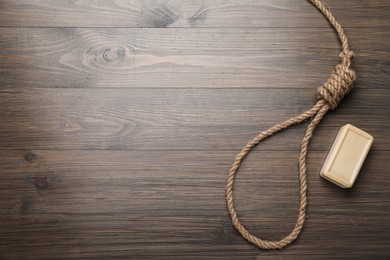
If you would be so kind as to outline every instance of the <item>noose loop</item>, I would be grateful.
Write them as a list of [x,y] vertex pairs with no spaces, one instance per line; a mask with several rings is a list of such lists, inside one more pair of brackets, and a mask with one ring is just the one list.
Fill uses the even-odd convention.
[[[320,0],[307,0],[320,10],[337,32],[342,46],[342,51],[340,55],[342,58],[342,62],[336,66],[329,78],[318,90],[317,102],[312,108],[301,114],[276,125],[260,133],[242,149],[240,153],[237,155],[229,172],[226,189],[226,197],[227,205],[233,224],[245,239],[259,247],[265,249],[280,249],[294,241],[300,233],[303,227],[305,221],[307,200],[306,159],[308,145],[314,130],[329,109],[335,109],[345,95],[349,93],[357,76],[351,67],[350,69],[353,52],[349,50],[348,40],[341,26],[330,12]],[[300,123],[312,117],[301,142],[299,161],[299,181],[300,185],[299,190],[300,205],[296,224],[290,234],[278,241],[272,241],[261,239],[249,233],[247,229],[240,223],[234,206],[233,197],[233,188],[235,175],[242,161],[255,146],[263,140],[293,125]]]

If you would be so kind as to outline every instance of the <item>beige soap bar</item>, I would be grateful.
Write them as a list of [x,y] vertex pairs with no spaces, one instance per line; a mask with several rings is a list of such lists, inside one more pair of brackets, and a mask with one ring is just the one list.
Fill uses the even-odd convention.
[[352,125],[348,124],[342,127],[339,132],[324,163],[320,173],[321,176],[343,188],[348,188],[352,187],[355,180],[365,159],[368,152],[369,151],[373,141],[373,137],[369,134],[358,128]]

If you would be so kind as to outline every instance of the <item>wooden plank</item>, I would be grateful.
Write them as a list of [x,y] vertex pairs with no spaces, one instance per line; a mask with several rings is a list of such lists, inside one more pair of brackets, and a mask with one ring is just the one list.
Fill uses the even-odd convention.
[[[280,251],[262,251],[247,243],[232,226],[225,204],[224,191],[228,171],[235,155],[257,133],[280,121],[305,110],[314,104],[316,88],[324,82],[338,61],[339,45],[335,34],[318,11],[306,1],[300,0],[182,0],[67,0],[0,0],[0,259],[296,259],[387,259],[390,254],[390,197],[389,156],[390,139],[389,40],[390,1],[376,0],[325,1],[346,30],[356,56],[353,63],[358,75],[354,90],[335,111],[328,114],[317,129],[310,146],[307,164],[309,196],[307,222],[301,236],[290,247]],[[238,213],[244,225],[257,236],[269,239],[280,239],[292,229],[298,209],[297,160],[300,140],[306,126],[300,125],[267,140],[255,149],[243,163],[236,178],[235,199]],[[374,144],[353,188],[346,191],[319,177],[319,171],[339,128],[348,122],[375,136]]]
[[[309,109],[314,103],[315,90],[301,89],[298,93],[293,89],[154,89],[117,89],[108,91],[104,89],[33,89],[17,90],[9,89],[0,92],[0,98],[4,101],[0,106],[0,113],[2,117],[2,126],[0,130],[0,149],[120,149],[143,150],[238,150],[260,131]],[[375,145],[382,149],[388,149],[390,140],[388,130],[390,126],[389,105],[390,89],[356,89],[335,112],[329,114],[319,127],[311,146],[315,150],[328,150],[340,126],[349,123],[353,124],[372,134],[376,139]],[[306,125],[301,125],[283,133],[277,138],[264,142],[260,149],[285,150],[297,150]]]
[[[269,27],[328,27],[326,21],[308,1],[296,0],[264,0],[260,1],[244,0],[238,2],[233,0],[193,0],[181,1],[175,0],[147,1],[137,0],[127,1],[123,0],[109,1],[102,0],[88,1],[25,0],[21,1],[1,0],[0,19],[0,26],[37,27],[167,27]],[[355,0],[347,1],[327,0],[326,2],[334,14],[347,28],[354,27],[387,27],[390,7],[389,2],[377,0]]]
[[[175,28],[165,29],[116,29],[40,28],[0,28],[0,69],[1,73],[0,84],[12,88],[146,88],[164,87],[187,88],[315,88],[323,83],[339,60],[339,46],[334,33],[329,29],[308,28],[304,29],[269,28],[225,29],[212,28],[192,29]],[[358,28],[348,31],[355,52],[354,67],[357,71],[359,79],[356,87],[369,88],[389,88],[389,80],[388,61],[382,58],[390,53],[387,46],[377,44],[378,38],[383,42],[390,42],[390,33],[386,30],[379,31],[366,28]],[[377,45],[375,53],[366,46]]]
[[[0,151],[1,162],[0,167],[0,218],[4,240],[0,240],[0,251],[3,258],[28,258],[33,255],[43,259],[50,258],[63,259],[88,257],[93,258],[183,258],[240,259],[244,256],[254,258],[259,254],[266,257],[274,257],[275,251],[259,251],[244,241],[233,228],[225,208],[224,189],[228,169],[235,152],[229,151],[186,152],[172,151],[153,152],[127,151],[89,151],[37,150],[35,157],[22,150]],[[319,170],[327,152],[310,152],[308,160],[309,212],[303,235],[290,248],[276,253],[282,257],[300,255],[307,259],[328,256],[330,250],[334,256],[363,256],[367,255],[380,257],[388,254],[389,234],[389,212],[383,209],[390,206],[389,177],[387,173],[389,152],[373,148],[367,159],[353,189],[343,190],[319,177]],[[297,209],[297,153],[290,151],[258,151],[251,154],[242,166],[237,177],[235,198],[238,212],[246,226],[256,234],[266,238],[276,239],[287,233],[293,226]],[[361,246],[361,237],[365,237],[365,245]]]

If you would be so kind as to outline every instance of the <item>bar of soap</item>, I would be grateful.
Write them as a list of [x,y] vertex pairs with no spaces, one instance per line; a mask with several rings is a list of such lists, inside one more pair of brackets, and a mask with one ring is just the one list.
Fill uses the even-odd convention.
[[369,151],[373,141],[373,137],[369,134],[358,128],[352,125],[348,124],[341,128],[328,154],[320,173],[320,176],[330,181],[343,188],[348,188],[352,187],[355,180],[365,159],[368,152]]

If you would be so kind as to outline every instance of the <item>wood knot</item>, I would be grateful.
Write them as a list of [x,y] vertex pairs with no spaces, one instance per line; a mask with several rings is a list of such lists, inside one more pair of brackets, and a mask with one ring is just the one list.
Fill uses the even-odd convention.
[[126,55],[126,51],[124,47],[120,46],[119,47],[111,48],[106,48],[103,53],[102,55],[103,59],[107,62],[112,62],[118,60],[123,60],[125,55]]
[[329,106],[332,110],[336,108],[345,95],[347,95],[353,87],[353,82],[355,81],[356,77],[355,71],[348,66],[343,64],[338,64],[335,68],[330,77],[318,90],[318,100],[322,100],[326,101]]
[[28,162],[31,162],[35,160],[35,158],[36,160],[38,156],[34,153],[32,152],[28,152],[24,155],[24,159]]
[[45,176],[27,176],[27,181],[34,187],[38,189],[47,189],[49,186],[49,182],[47,177]]

